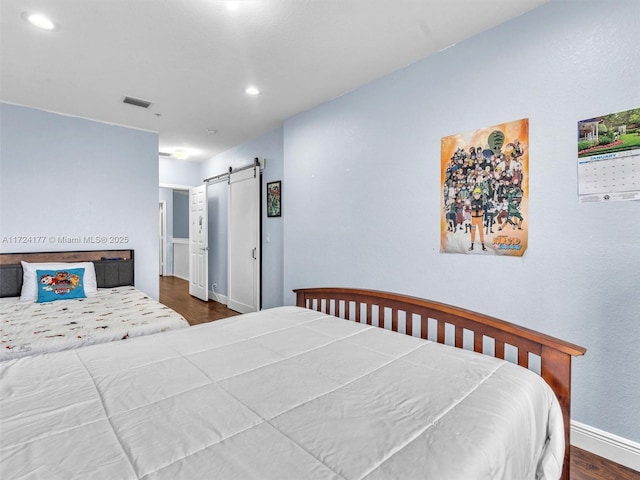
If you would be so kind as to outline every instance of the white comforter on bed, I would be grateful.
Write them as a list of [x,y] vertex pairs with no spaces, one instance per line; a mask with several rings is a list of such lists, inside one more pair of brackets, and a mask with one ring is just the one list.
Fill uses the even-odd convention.
[[17,298],[0,300],[0,361],[47,352],[57,351],[174,329],[188,326],[188,322],[175,311],[153,300],[145,294],[131,286],[126,286],[99,290],[97,294],[83,299],[62,300],[44,303],[22,302]]
[[22,358],[0,364],[1,478],[8,479],[240,479],[306,480],[311,479],[514,479],[559,478],[564,449],[561,413],[556,398],[541,378],[522,368],[500,360],[293,307],[283,307],[165,333],[45,355]]

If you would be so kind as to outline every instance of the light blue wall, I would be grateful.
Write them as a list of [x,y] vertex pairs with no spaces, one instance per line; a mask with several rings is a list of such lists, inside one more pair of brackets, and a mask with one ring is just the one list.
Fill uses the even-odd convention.
[[[154,298],[158,299],[158,171],[157,162],[158,136],[154,133],[120,127],[8,104],[0,104],[0,230],[2,236],[45,236],[45,243],[12,244],[0,242],[0,252],[90,250],[97,249],[135,249],[135,283],[138,288]],[[86,243],[84,236],[129,237],[125,243]],[[60,236],[81,238],[80,243],[65,244],[56,240]]]
[[[640,348],[640,247],[640,202],[578,204],[577,192],[576,121],[640,106],[640,2],[633,0],[608,2],[586,1],[554,1],[510,22],[341,97],[289,119],[284,122],[284,302],[294,304],[292,288],[318,286],[352,286],[394,291],[450,303],[515,322],[568,340],[588,348],[587,356],[574,360],[573,418],[580,422],[640,442]],[[529,247],[523,258],[440,254],[440,138],[522,118],[530,118],[530,204]]]
[[256,148],[260,148],[264,153],[260,157],[266,159],[266,167],[263,172],[262,183],[262,195],[261,199],[262,209],[262,308],[269,308],[283,305],[284,298],[283,289],[284,220],[286,213],[283,209],[281,217],[267,217],[266,200],[266,183],[281,180],[282,196],[286,195],[287,185],[283,177],[284,172],[283,163],[284,154],[283,149],[283,129],[279,128],[260,138]]
[[[262,281],[262,307],[266,308],[283,305],[283,217],[267,219],[265,205],[266,198],[265,189],[266,182],[283,179],[283,157],[282,128],[278,128],[251,141],[213,157],[203,165],[203,178],[214,176],[228,171],[229,167],[239,168],[252,163],[255,157],[266,160],[266,167],[263,172],[262,181]],[[227,251],[228,186],[226,182],[212,183],[208,188],[209,228],[209,285],[217,283],[216,293],[227,295]],[[287,184],[283,181],[283,189],[286,195]]]
[[202,168],[202,164],[197,162],[182,161],[178,161],[174,159],[164,157],[159,159],[159,182],[162,187],[188,188],[201,185],[204,178],[201,173]]
[[189,192],[181,190],[173,190],[173,237],[178,238],[189,238]]

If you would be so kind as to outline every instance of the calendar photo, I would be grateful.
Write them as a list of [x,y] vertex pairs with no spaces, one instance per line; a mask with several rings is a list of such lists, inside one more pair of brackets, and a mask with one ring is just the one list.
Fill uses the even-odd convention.
[[580,202],[598,202],[616,200],[633,200],[640,199],[640,108],[638,108],[578,121],[578,192]]

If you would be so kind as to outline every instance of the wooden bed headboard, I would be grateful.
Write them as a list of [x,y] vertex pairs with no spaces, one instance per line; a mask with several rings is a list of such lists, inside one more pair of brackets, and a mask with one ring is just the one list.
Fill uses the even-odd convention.
[[514,362],[528,369],[533,365],[539,365],[539,373],[556,394],[563,412],[565,432],[565,451],[562,480],[569,480],[571,380],[571,360],[573,356],[580,356],[587,352],[585,348],[499,319],[468,310],[437,302],[388,292],[347,288],[308,288],[295,290],[298,306],[315,310],[357,322],[382,327],[389,326],[395,332],[402,330],[408,335],[414,335],[414,324],[419,324],[419,336],[423,338],[503,359],[510,359],[508,353],[513,353]]
[[11,253],[0,253],[0,298],[20,296],[23,276],[21,261],[33,263],[54,262],[58,263],[79,262],[93,262],[95,266],[97,284],[98,288],[110,288],[119,286],[134,285],[134,250],[96,250],[94,251],[39,252]]

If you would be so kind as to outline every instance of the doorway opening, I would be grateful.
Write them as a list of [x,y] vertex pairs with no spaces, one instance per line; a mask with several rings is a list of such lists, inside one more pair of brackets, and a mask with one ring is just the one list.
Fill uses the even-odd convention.
[[167,267],[166,269],[167,261],[166,241],[167,229],[167,221],[166,202],[162,200],[159,204],[159,270],[160,276],[167,276]]

